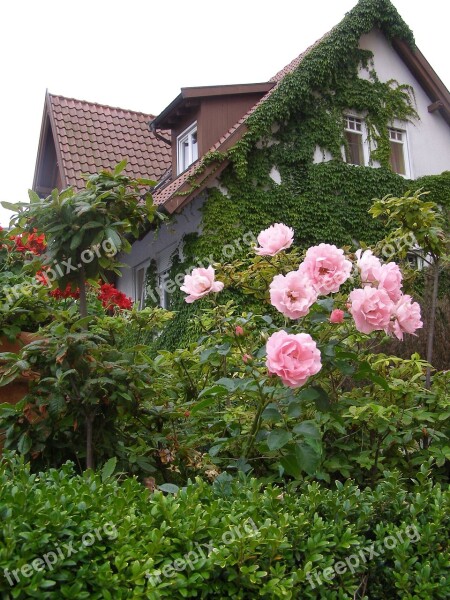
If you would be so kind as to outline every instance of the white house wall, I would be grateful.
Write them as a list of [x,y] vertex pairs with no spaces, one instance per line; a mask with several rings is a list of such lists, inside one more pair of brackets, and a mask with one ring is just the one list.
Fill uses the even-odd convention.
[[134,243],[130,253],[120,255],[119,261],[127,266],[121,269],[122,277],[118,278],[117,287],[122,292],[136,300],[136,273],[139,268],[147,265],[150,259],[155,259],[159,273],[170,267],[170,259],[176,249],[181,249],[181,242],[184,235],[201,230],[201,214],[200,209],[204,201],[204,196],[200,196],[190,203],[181,213],[174,216],[166,223],[162,224],[157,232],[151,231],[141,240]]
[[[374,56],[374,68],[380,80],[384,82],[394,79],[401,84],[410,84],[414,90],[417,110],[421,120],[406,124],[412,178],[416,179],[422,176],[439,174],[450,169],[450,128],[438,111],[428,113],[428,107],[432,102],[423,90],[419,83],[399,56],[389,43],[381,31],[374,30],[368,34],[362,36],[360,42],[360,48],[371,50]],[[361,77],[367,77],[367,71],[361,71]]]

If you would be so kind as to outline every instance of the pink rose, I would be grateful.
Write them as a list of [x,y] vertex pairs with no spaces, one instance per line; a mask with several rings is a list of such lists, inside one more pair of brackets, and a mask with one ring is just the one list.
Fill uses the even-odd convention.
[[286,276],[281,274],[274,277],[270,285],[270,300],[272,305],[279,311],[286,316],[292,319],[297,319],[307,314],[311,306],[317,299],[317,294],[307,278],[303,274],[298,271],[289,272]]
[[355,254],[357,258],[357,266],[360,271],[361,280],[363,284],[373,283],[377,279],[375,273],[379,269],[381,268],[381,263],[379,259],[375,256],[373,254],[371,250],[367,250],[363,252],[360,248]]
[[329,319],[330,323],[336,324],[341,323],[344,321],[344,316],[345,314],[343,310],[339,309],[334,309],[331,313]]
[[235,329],[235,332],[236,336],[243,336],[244,334],[244,330],[241,326],[237,325]]
[[223,282],[215,281],[215,271],[211,265],[207,269],[203,268],[195,268],[190,275],[185,276],[183,285],[180,289],[189,295],[185,299],[186,303],[191,303],[203,297],[212,292],[218,292],[222,290],[224,286]]
[[252,360],[252,356],[248,354],[244,354],[242,357],[243,362],[246,364],[250,361]]
[[299,271],[307,276],[317,293],[324,295],[338,291],[341,284],[347,280],[350,275],[352,268],[352,263],[344,257],[344,251],[333,245],[321,243],[317,246],[311,247],[307,250],[304,261],[300,264]]
[[266,348],[267,354],[266,365],[268,369],[269,373],[278,375],[286,386],[294,388],[302,386],[307,380],[311,376],[319,372],[321,368],[321,363],[320,352],[317,347],[315,342],[310,335],[305,333],[295,334],[288,334],[286,331],[282,330],[271,335],[267,342]]
[[422,328],[423,324],[421,320],[421,312],[420,305],[416,302],[412,302],[412,298],[408,295],[403,295],[394,307],[393,314],[393,319],[390,323],[386,331],[389,333],[394,334],[402,342],[404,333],[414,334],[417,329]]
[[354,319],[357,330],[363,333],[370,333],[376,330],[382,330],[387,328],[389,324],[394,305],[385,289],[378,289],[371,287],[365,287],[361,289],[356,289],[351,292],[349,296],[350,304],[349,310]]
[[397,302],[400,298],[402,294],[401,290],[402,284],[402,274],[397,264],[392,262],[380,266],[375,272],[376,281],[378,282],[378,288],[386,291],[393,302]]
[[293,229],[281,223],[277,223],[259,233],[257,240],[260,246],[255,248],[256,254],[263,256],[263,255],[274,256],[279,252],[288,248],[292,245],[294,233]]

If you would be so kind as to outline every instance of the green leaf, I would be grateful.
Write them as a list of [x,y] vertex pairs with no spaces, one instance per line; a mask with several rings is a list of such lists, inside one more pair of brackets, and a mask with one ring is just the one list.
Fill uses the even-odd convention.
[[103,467],[101,472],[102,482],[104,482],[114,473],[116,466],[117,462],[117,458],[116,457],[112,457],[105,463]]
[[32,446],[32,441],[28,434],[29,433],[23,433],[20,437],[18,443],[18,449],[21,454],[27,454],[30,450]]
[[41,200],[38,194],[34,191],[30,189],[28,191],[28,195],[31,203],[37,203],[41,201]]
[[215,403],[216,399],[215,396],[211,396],[213,397],[208,397],[203,400],[195,405],[190,409],[191,414],[194,414],[210,406]]
[[114,176],[116,176],[120,174],[125,168],[127,164],[127,159],[124,159],[116,165],[113,172]]
[[321,433],[317,425],[314,421],[310,420],[308,421],[304,421],[296,425],[293,429],[294,432],[306,438],[321,439]]
[[271,431],[266,441],[268,447],[270,451],[277,450],[284,446],[290,441],[292,437],[291,433],[283,429],[276,429]]
[[163,484],[158,486],[158,489],[164,492],[175,494],[179,491],[179,487],[177,485],[169,483],[165,483]]

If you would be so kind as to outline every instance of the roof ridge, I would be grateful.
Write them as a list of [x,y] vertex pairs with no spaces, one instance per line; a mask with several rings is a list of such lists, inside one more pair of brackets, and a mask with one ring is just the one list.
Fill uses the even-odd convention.
[[53,94],[48,91],[48,96],[52,98],[61,98],[65,100],[70,100],[78,102],[85,104],[97,106],[99,107],[122,111],[127,113],[131,113],[135,114],[140,115],[154,119],[156,117],[151,113],[145,113],[141,111],[138,111],[110,105],[92,101],[78,99],[78,98],[64,96],[59,94]]

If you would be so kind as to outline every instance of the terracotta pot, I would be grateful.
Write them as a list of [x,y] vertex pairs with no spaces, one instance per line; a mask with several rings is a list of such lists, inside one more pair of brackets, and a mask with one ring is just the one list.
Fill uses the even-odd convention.
[[[8,403],[14,405],[18,403],[27,393],[29,389],[29,381],[31,378],[20,376],[14,381],[0,388],[0,403]],[[7,352],[12,352],[16,353],[25,345],[39,338],[38,334],[26,332],[21,332],[15,341],[11,342],[3,336],[0,336],[0,353]],[[0,429],[0,456],[3,445],[3,433]],[[0,375],[1,373],[2,365],[0,360]]]

